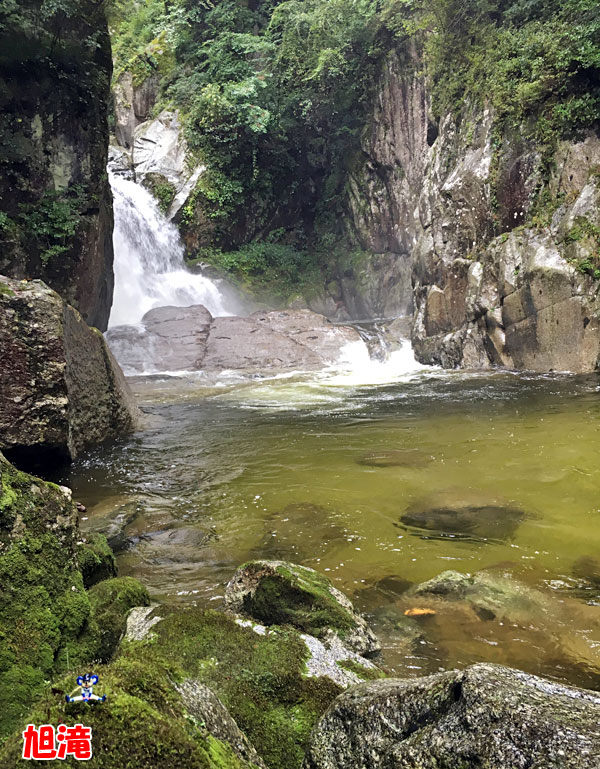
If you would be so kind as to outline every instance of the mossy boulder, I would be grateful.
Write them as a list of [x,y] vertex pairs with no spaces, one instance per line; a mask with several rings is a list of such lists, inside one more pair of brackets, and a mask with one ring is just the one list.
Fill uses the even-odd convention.
[[[236,753],[235,748],[224,739],[213,736],[208,725],[198,721],[187,711],[177,684],[184,681],[182,670],[147,648],[142,660],[137,658],[137,649],[134,645],[125,648],[122,655],[108,666],[98,666],[93,669],[99,676],[98,693],[107,694],[107,701],[94,707],[77,703],[67,705],[64,695],[72,690],[75,683],[74,675],[64,676],[43,692],[26,719],[31,723],[83,723],[92,728],[93,755],[87,766],[93,769],[251,769],[257,766]],[[7,769],[21,765],[22,737],[17,730],[0,749],[0,764]],[[237,728],[223,708],[220,730],[222,735],[228,724],[233,733]],[[81,763],[67,757],[63,765],[74,767]],[[32,762],[32,766],[44,766],[47,762]]]
[[78,543],[78,560],[85,588],[88,588],[103,580],[109,579],[117,576],[117,571],[115,558],[105,536],[98,534],[89,534]]
[[59,487],[17,470],[0,455],[0,740],[11,731],[44,688],[46,681],[76,664],[86,664],[92,660],[108,657],[124,627],[126,610],[147,599],[147,594],[134,581],[112,580],[86,592],[79,564],[80,547],[75,506]]
[[134,637],[136,641],[126,641],[124,648],[142,662],[158,653],[169,665],[180,665],[186,679],[208,687],[215,692],[268,766],[284,769],[296,769],[302,762],[310,730],[338,693],[348,686],[382,673],[369,661],[346,649],[336,635],[330,647],[315,638],[299,632],[291,627],[266,627],[227,613],[203,610],[195,607],[173,608],[160,606],[152,609],[134,610],[129,620],[126,639]]
[[347,769],[352,766],[367,769],[443,769],[503,769],[534,766],[546,769],[592,769],[600,753],[600,732],[598,728],[600,697],[597,693],[565,686],[498,665],[478,664],[461,671],[450,671],[412,680],[389,679],[359,685],[341,695],[314,729],[303,769]]
[[229,609],[253,618],[267,625],[288,625],[318,638],[323,638],[335,633],[348,649],[362,655],[374,654],[380,650],[379,642],[365,620],[354,608],[350,600],[332,585],[327,578],[312,569],[281,561],[252,561],[241,566],[227,586],[225,599]]

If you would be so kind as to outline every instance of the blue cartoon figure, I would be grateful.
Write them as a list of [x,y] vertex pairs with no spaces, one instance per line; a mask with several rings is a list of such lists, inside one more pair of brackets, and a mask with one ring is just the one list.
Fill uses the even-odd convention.
[[[104,702],[106,699],[106,694],[100,696],[93,693],[93,687],[97,684],[99,679],[98,675],[91,673],[87,673],[77,678],[77,686],[70,695],[66,695],[66,702],[70,703],[75,702],[86,702],[89,704],[92,702]],[[77,689],[81,690],[80,694],[76,696],[72,696]]]

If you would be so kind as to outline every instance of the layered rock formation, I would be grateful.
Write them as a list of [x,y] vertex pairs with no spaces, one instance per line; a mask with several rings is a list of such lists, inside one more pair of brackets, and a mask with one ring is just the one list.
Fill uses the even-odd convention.
[[73,458],[85,447],[129,433],[135,426],[138,414],[126,383],[100,332],[88,326],[78,312],[40,281],[25,282],[0,277],[0,370],[2,374],[2,387],[0,391],[0,447],[16,461],[39,464]]
[[[481,108],[465,105],[459,120],[449,115],[432,123],[429,86],[414,62],[408,65],[391,53],[384,69],[373,114],[363,140],[364,157],[351,176],[349,203],[351,236],[365,249],[391,259],[387,281],[403,302],[411,271],[414,300],[413,345],[420,361],[451,367],[487,367],[494,364],[541,371],[555,370],[588,371],[596,369],[600,347],[600,327],[597,302],[600,207],[599,176],[600,140],[594,132],[578,141],[559,143],[549,166],[554,167],[549,180],[543,178],[549,160],[533,142],[506,133],[498,144],[493,114]],[[543,184],[548,202],[541,207],[539,191]]]
[[213,318],[203,305],[182,308],[164,307],[151,310],[144,316],[142,329],[136,326],[120,326],[111,328],[107,334],[107,339],[117,359],[128,373],[175,370],[225,370],[262,371],[288,369],[312,370],[320,368],[339,359],[342,349],[347,343],[360,342],[359,332],[349,327],[335,326],[324,317],[306,310],[292,310],[255,313],[249,317],[223,317]]
[[107,110],[112,62],[104,7],[92,0],[70,0],[56,5],[37,1],[21,4],[3,19],[0,35],[0,143],[3,147],[0,180],[0,272],[18,278],[42,278],[78,310],[89,324],[106,329],[113,292],[112,205],[106,173],[108,135]]

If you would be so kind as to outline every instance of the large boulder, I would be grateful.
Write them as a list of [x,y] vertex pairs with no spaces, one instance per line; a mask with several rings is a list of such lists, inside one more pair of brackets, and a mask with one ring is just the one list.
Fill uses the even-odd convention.
[[83,314],[86,322],[103,330],[107,327],[113,292],[112,202],[106,171],[107,158],[109,85],[112,67],[111,50],[104,5],[91,0],[69,0],[51,5],[41,0],[33,0],[4,9],[0,35],[0,144],[3,148],[0,181],[0,273],[17,278],[41,278]]
[[100,332],[88,326],[79,314],[53,291],[40,281],[24,282],[0,277],[0,370],[9,373],[0,393],[0,449],[26,463],[73,458],[85,447],[131,432],[136,423],[138,412],[123,376]]
[[107,339],[118,361],[128,373],[187,370],[233,370],[255,372],[275,370],[312,370],[322,368],[340,359],[345,345],[352,343],[362,344],[360,336],[354,328],[334,325],[323,316],[307,310],[291,310],[253,313],[250,317],[229,316],[213,318],[201,304],[188,307],[160,307],[149,311],[142,319],[142,326],[114,326],[107,334]]
[[375,654],[381,647],[373,632],[345,595],[335,588],[327,578],[310,568],[282,561],[252,561],[241,566],[227,585],[225,597],[226,604],[230,610],[247,615],[266,625],[289,625],[318,637],[329,638],[332,633],[338,636],[347,648],[362,655]]
[[[300,769],[311,729],[339,693],[349,686],[362,681],[381,677],[382,673],[369,661],[347,649],[341,642],[327,646],[318,639],[288,626],[267,626],[230,614],[188,606],[179,607],[160,606],[135,609],[128,618],[127,643],[123,650],[124,659],[134,658],[138,664],[177,669],[184,682],[186,709],[197,718],[205,710],[206,701],[202,693],[207,686],[218,698],[268,766]],[[200,716],[210,729],[212,717]],[[196,692],[200,692],[200,700],[194,703]]]
[[500,666],[479,664],[460,671],[451,671],[413,680],[387,680],[361,684],[340,695],[313,731],[303,769],[438,769],[456,767],[463,769],[524,769],[535,766],[545,769],[590,769],[597,767],[600,754],[600,696],[594,692],[569,687]]

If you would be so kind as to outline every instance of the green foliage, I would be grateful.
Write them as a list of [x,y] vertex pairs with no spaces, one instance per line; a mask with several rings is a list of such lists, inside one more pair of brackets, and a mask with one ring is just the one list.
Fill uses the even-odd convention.
[[269,299],[281,303],[299,292],[308,293],[321,282],[317,256],[314,252],[299,251],[292,246],[272,242],[256,241],[243,246],[239,250],[226,252],[215,249],[205,249],[198,254],[198,261],[206,261],[222,269],[238,280],[246,289],[255,294],[257,298]]
[[574,258],[567,257],[567,260],[574,265],[579,272],[590,276],[596,280],[600,280],[600,227],[592,222],[586,217],[578,215],[575,219],[572,227],[563,239],[563,243],[567,246],[573,243],[579,243],[587,247],[588,253],[584,257]]
[[34,204],[20,204],[19,222],[27,240],[32,241],[38,253],[42,264],[46,265],[52,260],[69,250],[72,243],[72,238],[76,233],[81,222],[82,210],[85,206],[86,197],[81,186],[75,186],[65,191],[47,190],[38,202]]
[[589,127],[598,117],[600,110],[600,16],[595,0],[550,0],[544,3],[533,0],[423,0],[388,0],[388,13],[393,15],[402,34],[410,34],[417,27],[425,43],[427,66],[434,84],[434,108],[438,116],[449,110],[459,114],[466,99],[490,103],[499,123],[507,122],[516,127],[527,125],[530,135],[545,145],[559,135],[568,135],[579,129]]
[[146,175],[144,180],[144,184],[150,191],[157,201],[159,209],[164,213],[167,212],[175,196],[176,192],[175,186],[162,175],[158,173],[151,173]]
[[383,61],[393,49],[406,69],[416,68],[419,54],[432,85],[434,114],[439,118],[450,111],[459,119],[466,105],[492,105],[500,138],[508,125],[539,146],[549,163],[557,137],[571,135],[593,124],[600,112],[600,20],[596,0],[391,0],[268,0],[258,3],[241,3],[236,0],[185,0],[133,2],[121,0],[121,20],[115,39],[117,70],[156,39],[164,40],[172,55],[172,65],[162,78],[162,102],[180,108],[189,147],[208,168],[182,213],[182,225],[194,241],[213,250],[212,260],[261,293],[270,281],[276,294],[290,294],[295,280],[311,281],[316,265],[326,275],[345,248],[327,249],[326,241],[353,247],[343,226],[348,174],[361,159],[360,140],[368,119]]

